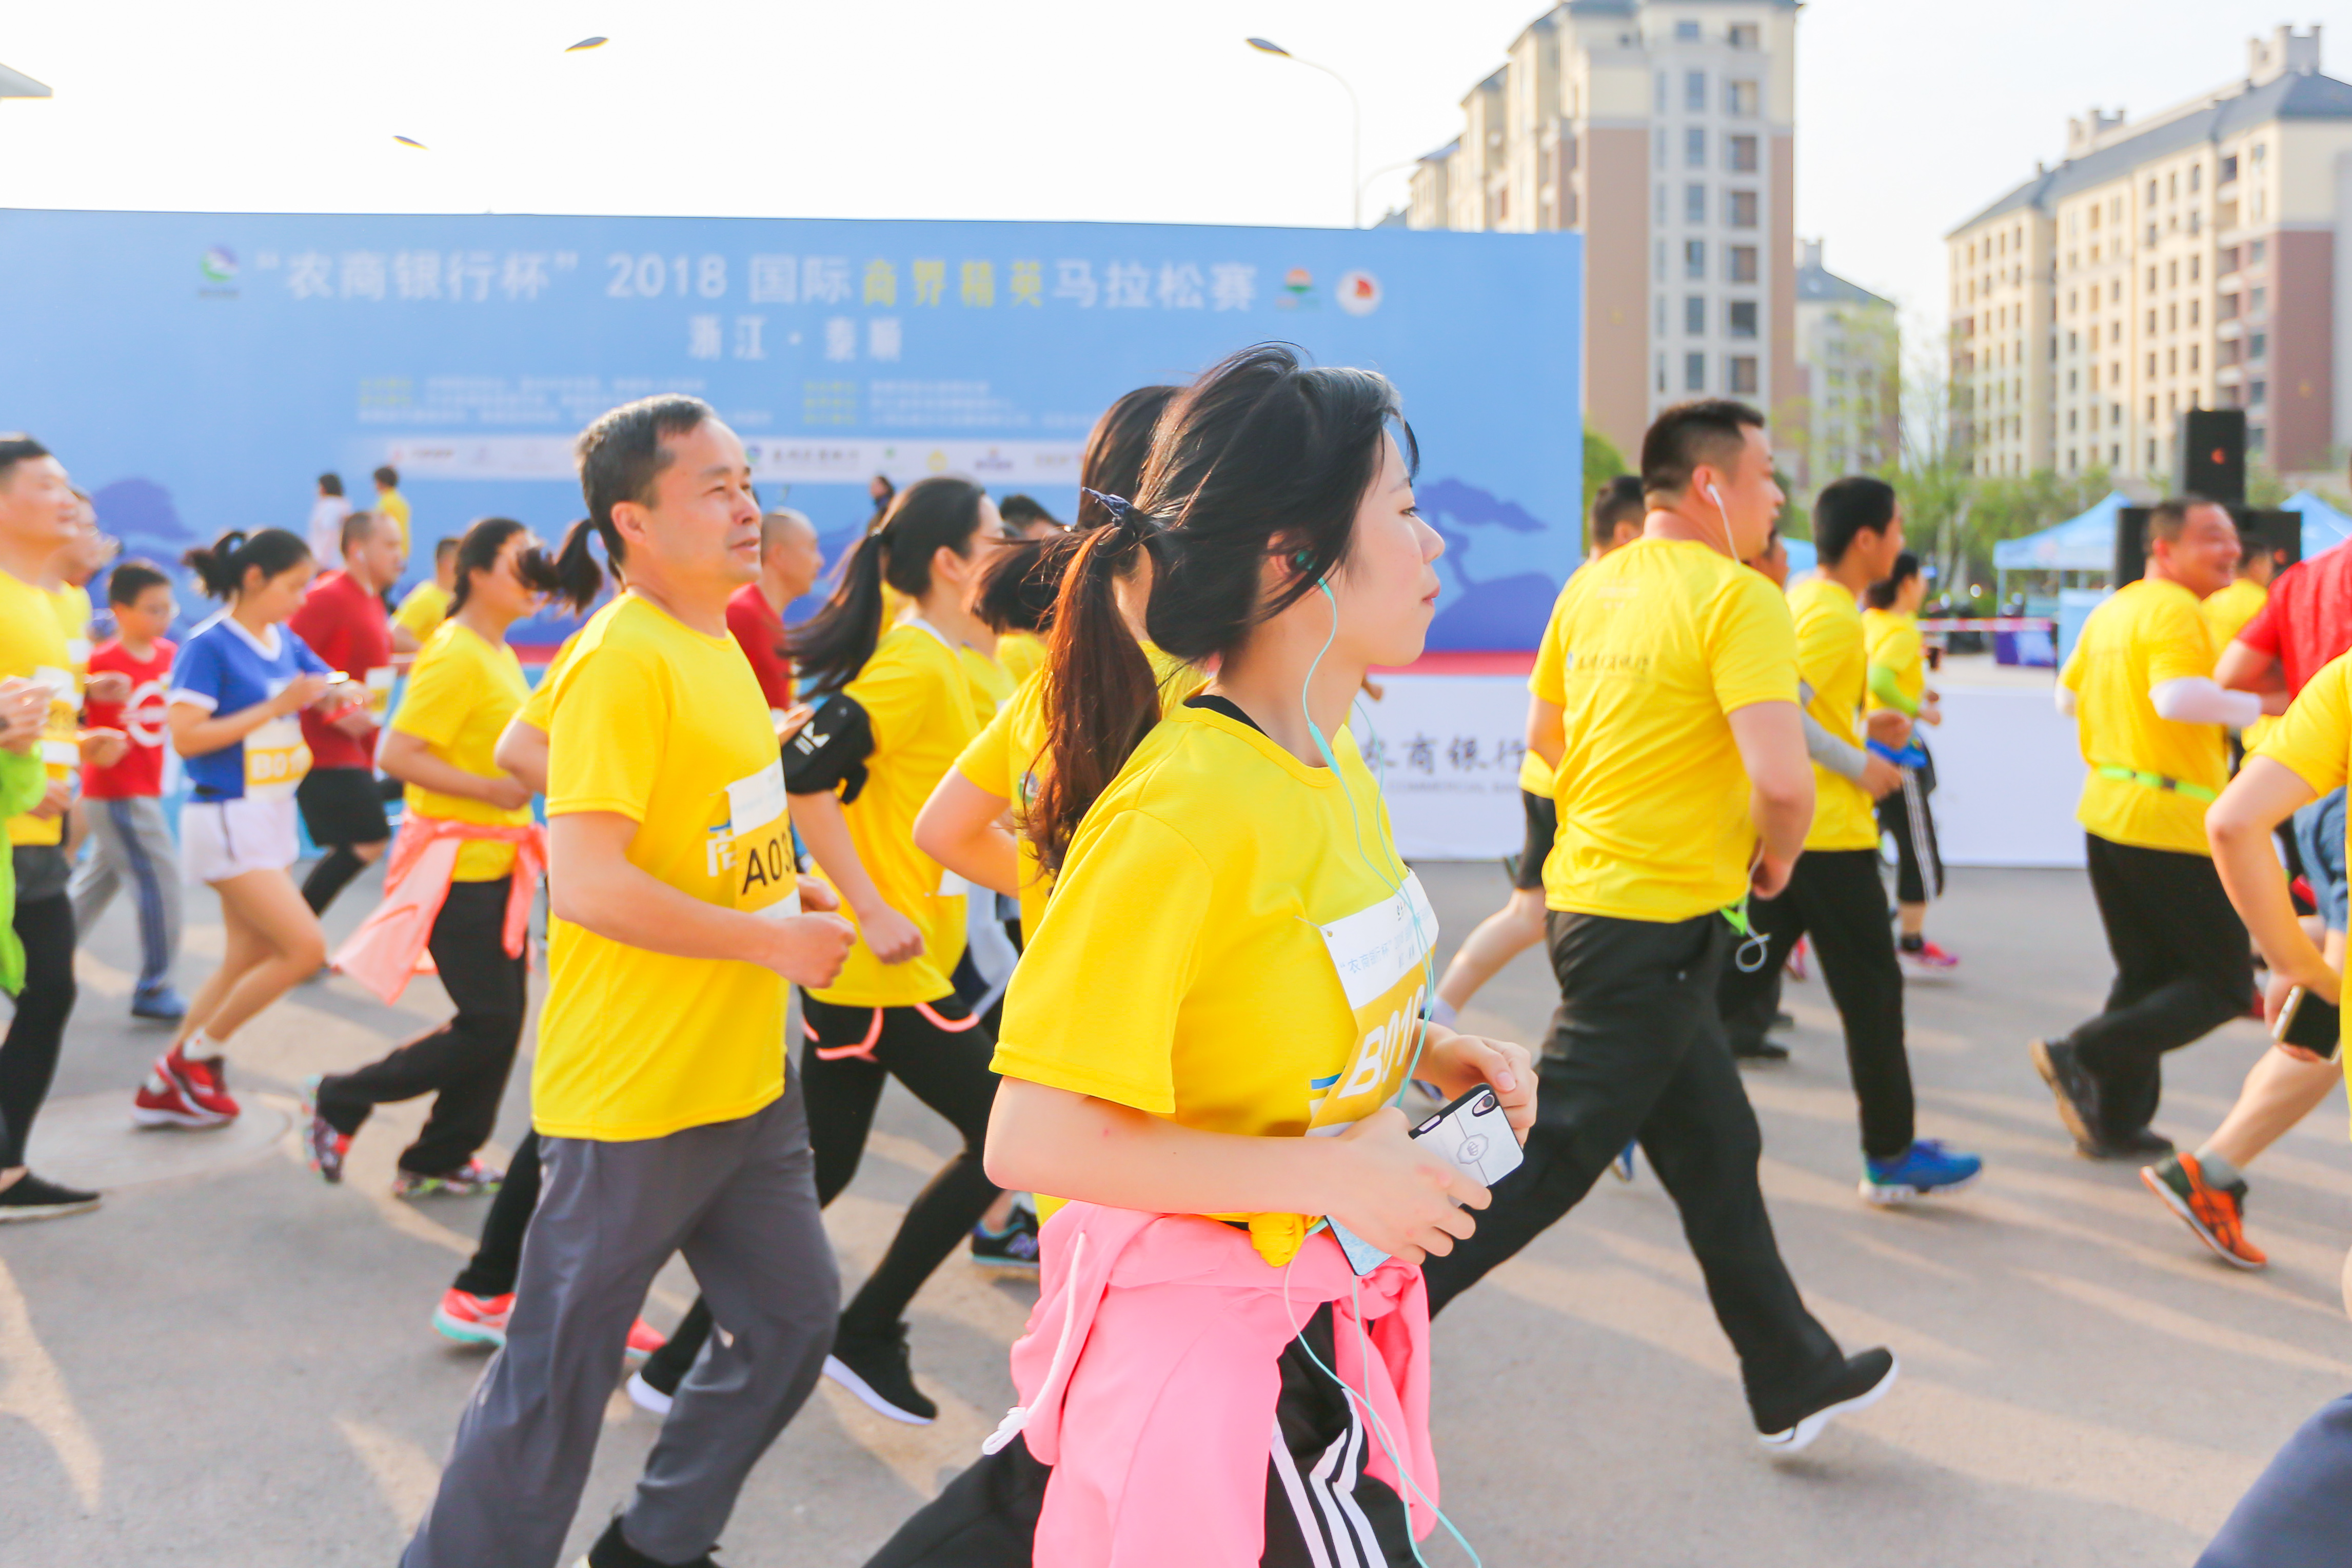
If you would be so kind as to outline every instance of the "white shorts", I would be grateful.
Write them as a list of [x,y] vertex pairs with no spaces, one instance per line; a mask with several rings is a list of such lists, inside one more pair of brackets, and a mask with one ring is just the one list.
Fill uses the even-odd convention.
[[242,798],[226,801],[188,800],[182,808],[180,827],[183,877],[187,885],[213,884],[255,870],[284,870],[298,859],[297,803],[290,794],[279,799]]

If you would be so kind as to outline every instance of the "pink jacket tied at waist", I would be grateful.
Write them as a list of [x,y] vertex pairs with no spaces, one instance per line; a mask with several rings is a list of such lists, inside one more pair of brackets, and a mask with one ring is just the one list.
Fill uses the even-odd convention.
[[[1416,1538],[1433,1529],[1440,1488],[1428,1428],[1428,1310],[1421,1271],[1391,1260],[1359,1281],[1328,1232],[1311,1237],[1286,1270],[1269,1267],[1243,1229],[1197,1217],[1157,1215],[1072,1201],[1043,1229],[1041,1297],[1011,1355],[1019,1403],[984,1447],[994,1453],[1019,1435],[1037,1460],[1053,1468],[1034,1542],[1036,1568],[1236,1568],[1259,1563],[1264,1551],[1265,1501],[1280,1381],[1277,1357],[1322,1303],[1333,1304],[1337,1374],[1355,1393],[1370,1437],[1367,1471],[1408,1500]],[[1412,1469],[1411,1487],[1395,1472],[1391,1447]]]
[[413,976],[436,972],[427,947],[432,931],[450,887],[458,853],[466,841],[510,841],[517,851],[503,931],[504,949],[510,957],[524,954],[530,911],[536,883],[546,868],[545,830],[537,825],[490,825],[424,816],[413,810],[406,813],[387,861],[383,900],[333,956],[333,967],[357,979],[388,1004],[397,999]]

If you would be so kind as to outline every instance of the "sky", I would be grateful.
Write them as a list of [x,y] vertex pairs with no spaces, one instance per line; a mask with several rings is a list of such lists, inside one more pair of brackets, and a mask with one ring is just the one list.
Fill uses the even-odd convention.
[[[852,5],[733,0],[404,0],[400,5],[137,0],[72,5],[0,0],[0,61],[52,86],[54,99],[0,101],[0,161],[11,205],[200,210],[537,212],[1082,220],[1343,226],[1351,220],[1353,135],[1349,93],[1326,75],[1244,46],[1262,36],[1345,77],[1360,106],[1365,222],[1403,201],[1409,162],[1457,134],[1460,100],[1541,8],[1528,0],[1037,0],[983,7],[950,0]],[[1943,233],[2063,153],[2066,120],[2095,105],[2145,113],[2244,75],[2246,37],[2288,21],[2328,26],[2327,70],[2352,80],[2352,3],[2281,11],[2269,0],[1808,0],[1799,23],[1797,231],[1824,239],[1832,270],[1903,303],[1914,329],[1937,319],[1946,284]],[[608,45],[573,55],[564,46],[599,34]]]

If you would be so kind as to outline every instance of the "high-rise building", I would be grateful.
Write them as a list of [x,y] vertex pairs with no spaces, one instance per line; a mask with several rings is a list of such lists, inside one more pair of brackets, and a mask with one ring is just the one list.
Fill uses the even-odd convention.
[[2097,109],[2069,124],[2065,156],[1948,234],[1950,349],[1957,434],[1981,475],[2099,468],[2152,479],[2172,475],[2179,413],[2205,405],[2245,408],[2250,452],[2283,473],[2322,467],[2333,448],[2352,444],[2352,86],[2320,74],[2320,27],[2251,40],[2246,77],[2140,121]]
[[1412,227],[1508,231],[1569,229],[1586,235],[1584,379],[1588,419],[1629,455],[1659,407],[1696,394],[1733,395],[1771,410],[1796,392],[1793,148],[1795,0],[1567,0],[1528,26],[1510,47],[1507,64],[1465,97],[1462,137],[1419,162],[1407,216]]
[[1775,450],[1801,496],[1845,475],[1877,472],[1899,457],[1899,328],[1895,304],[1826,270],[1822,240],[1803,242],[1794,275],[1796,387],[1776,413]]

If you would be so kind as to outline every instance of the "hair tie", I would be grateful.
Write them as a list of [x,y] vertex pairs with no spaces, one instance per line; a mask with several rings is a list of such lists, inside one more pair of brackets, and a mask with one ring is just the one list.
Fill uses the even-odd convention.
[[1160,529],[1150,514],[1125,498],[1080,486],[1082,495],[1093,497],[1110,513],[1111,525],[1139,539],[1158,533]]

